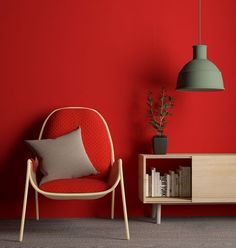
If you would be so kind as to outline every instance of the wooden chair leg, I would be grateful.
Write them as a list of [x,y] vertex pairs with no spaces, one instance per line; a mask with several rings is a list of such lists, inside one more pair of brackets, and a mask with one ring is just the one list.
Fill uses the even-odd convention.
[[35,189],[35,201],[36,215],[36,220],[39,220],[39,206],[38,197],[38,193]]
[[112,196],[111,207],[111,219],[114,219],[114,211],[115,197],[115,188],[112,192]]
[[122,198],[123,210],[125,225],[126,234],[127,240],[131,240],[130,239],[129,227],[128,222],[127,209],[126,205],[125,190],[124,185],[123,172],[122,167],[121,165],[120,174],[120,178],[121,190]]
[[29,181],[29,167],[27,168],[26,179],[25,184],[24,199],[23,204],[22,217],[21,221],[20,232],[19,241],[22,242],[23,240],[24,227],[25,221],[26,210],[27,204],[28,193]]

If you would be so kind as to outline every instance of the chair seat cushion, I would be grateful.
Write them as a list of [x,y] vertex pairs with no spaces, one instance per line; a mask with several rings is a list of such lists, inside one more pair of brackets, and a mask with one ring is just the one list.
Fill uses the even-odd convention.
[[40,189],[47,192],[60,193],[86,193],[99,192],[107,190],[110,186],[105,182],[101,180],[88,178],[74,178],[72,179],[59,179],[44,183],[40,185]]

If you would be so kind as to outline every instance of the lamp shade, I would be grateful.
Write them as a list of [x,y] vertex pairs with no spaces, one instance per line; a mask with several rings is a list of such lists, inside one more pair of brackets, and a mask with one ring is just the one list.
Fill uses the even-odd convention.
[[221,73],[217,67],[213,63],[207,59],[207,45],[194,45],[193,48],[193,59],[183,67],[178,76],[176,91],[181,91],[220,91],[224,90],[223,79]]

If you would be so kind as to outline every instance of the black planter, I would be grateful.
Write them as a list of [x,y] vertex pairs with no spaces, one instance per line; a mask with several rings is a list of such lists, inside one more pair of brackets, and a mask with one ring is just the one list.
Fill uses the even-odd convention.
[[166,136],[154,136],[152,140],[153,144],[153,150],[154,154],[165,154],[167,153],[167,149],[168,139]]

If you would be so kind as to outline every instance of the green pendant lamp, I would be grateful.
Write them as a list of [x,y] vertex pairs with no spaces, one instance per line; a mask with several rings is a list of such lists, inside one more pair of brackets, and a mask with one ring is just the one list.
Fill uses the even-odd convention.
[[179,73],[178,77],[176,90],[182,92],[190,92],[211,91],[220,91],[224,90],[223,79],[221,73],[217,67],[217,66],[207,59],[207,46],[201,44],[201,0],[198,0],[198,45],[193,45],[193,59],[185,65]]

